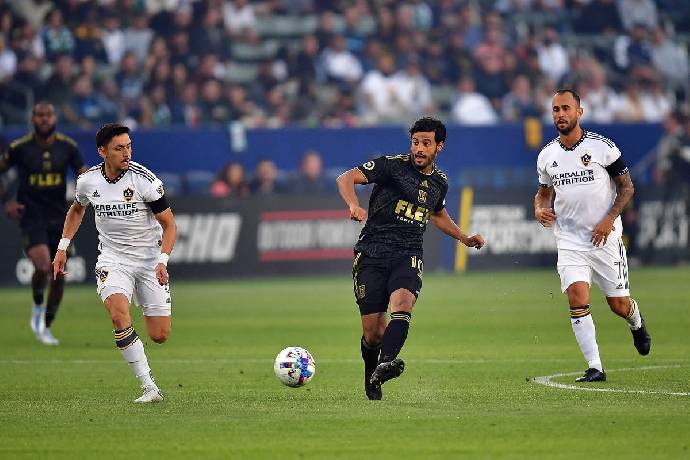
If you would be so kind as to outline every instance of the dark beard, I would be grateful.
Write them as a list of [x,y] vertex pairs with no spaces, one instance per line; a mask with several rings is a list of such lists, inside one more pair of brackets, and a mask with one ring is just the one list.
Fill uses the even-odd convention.
[[45,139],[46,139],[52,135],[56,130],[56,125],[52,125],[48,130],[42,131],[36,126],[34,126],[35,131],[40,138]]
[[560,133],[567,136],[569,134],[575,129],[576,125],[576,123],[570,123],[564,128],[563,129],[559,128],[557,122],[555,125],[557,130]]

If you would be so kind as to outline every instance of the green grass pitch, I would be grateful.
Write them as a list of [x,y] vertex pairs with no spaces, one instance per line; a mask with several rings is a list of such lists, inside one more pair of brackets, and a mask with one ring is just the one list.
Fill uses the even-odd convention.
[[[583,371],[585,367],[571,330],[565,298],[560,294],[555,270],[455,275],[427,274],[404,351],[405,374],[384,386],[384,401],[368,402],[362,391],[362,367],[359,351],[360,324],[347,272],[338,277],[173,283],[174,319],[172,338],[163,346],[144,340],[152,369],[167,398],[162,404],[141,406],[131,403],[139,394],[138,385],[114,345],[109,321],[92,286],[69,286],[54,331],[62,345],[50,349],[37,343],[29,331],[29,289],[0,289],[0,458],[314,458],[440,459],[457,458],[690,458],[690,396],[669,394],[690,392],[690,316],[688,312],[690,268],[632,269],[632,294],[638,300],[653,337],[652,354],[642,358],[635,352],[627,325],[609,311],[599,290],[592,290],[593,312],[608,382],[588,387],[629,391],[597,392],[543,386],[532,381],[534,377]],[[317,359],[317,374],[308,386],[294,390],[280,385],[272,372],[273,358],[287,345],[306,346]],[[136,329],[145,335],[141,314],[133,308]],[[572,384],[573,376],[553,377],[555,383]]]

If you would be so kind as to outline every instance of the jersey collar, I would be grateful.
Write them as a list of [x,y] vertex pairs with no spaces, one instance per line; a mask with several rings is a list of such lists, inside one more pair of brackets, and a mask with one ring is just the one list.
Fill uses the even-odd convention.
[[116,183],[126,174],[127,170],[123,170],[115,179],[109,179],[106,174],[105,170],[104,161],[100,166],[100,170],[102,175],[106,181],[107,182],[111,184],[115,184]]
[[586,130],[582,129],[582,134],[579,140],[571,147],[567,147],[561,143],[560,136],[558,138],[558,142],[562,149],[566,151],[573,151],[582,143],[585,138],[586,132]]

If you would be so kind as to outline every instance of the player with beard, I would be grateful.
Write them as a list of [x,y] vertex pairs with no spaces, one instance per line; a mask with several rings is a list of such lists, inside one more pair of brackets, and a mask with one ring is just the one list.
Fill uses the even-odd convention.
[[31,120],[35,130],[11,143],[9,150],[0,157],[0,173],[15,166],[18,174],[18,187],[16,200],[5,200],[5,212],[11,218],[19,222],[24,249],[34,268],[32,279],[33,304],[30,325],[38,340],[47,345],[59,345],[58,341],[50,331],[64,292],[64,279],[51,280],[47,300],[44,293],[51,270],[51,255],[57,249],[67,208],[65,200],[67,173],[70,168],[78,175],[86,170],[82,156],[75,141],[56,130],[57,117],[53,106],[45,101],[34,104]]
[[[634,346],[642,356],[650,353],[651,341],[636,301],[630,297],[626,251],[622,241],[622,223],[620,214],[634,194],[633,183],[620,151],[612,141],[598,134],[581,129],[579,122],[583,114],[579,95],[571,89],[562,89],[557,91],[552,100],[552,117],[559,136],[546,145],[538,155],[537,168],[540,184],[534,201],[535,217],[544,227],[554,227],[558,250],[557,268],[561,281],[561,291],[567,293],[573,332],[588,366],[583,376],[576,378],[577,382],[606,381],[606,376],[600,358],[590,306],[589,291],[592,279],[602,289],[611,311],[625,319],[632,333]],[[555,195],[554,208],[550,206]]]
[[[398,356],[407,337],[412,311],[422,287],[423,259],[422,245],[424,232],[430,220],[443,232],[470,247],[479,249],[486,243],[481,235],[466,236],[449,215],[445,207],[445,198],[448,188],[447,176],[436,166],[437,155],[445,147],[446,127],[438,120],[426,117],[416,121],[409,131],[411,140],[411,154],[379,157],[347,171],[338,177],[337,183],[340,194],[348,206],[351,219],[365,223],[354,249],[353,277],[355,297],[359,307],[362,325],[361,351],[365,369],[365,393],[370,400],[382,399],[381,384],[400,375],[404,369],[404,362]],[[368,211],[361,207],[355,191],[355,184],[367,184],[374,183]],[[386,314],[390,305],[391,319],[387,323]]]

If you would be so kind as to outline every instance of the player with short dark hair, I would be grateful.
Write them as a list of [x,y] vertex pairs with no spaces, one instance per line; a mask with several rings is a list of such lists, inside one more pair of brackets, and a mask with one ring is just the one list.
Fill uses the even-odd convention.
[[12,142],[7,152],[0,156],[0,173],[15,166],[18,173],[18,187],[16,200],[5,200],[5,212],[11,218],[19,222],[24,250],[35,268],[31,283],[34,303],[31,316],[31,328],[39,341],[47,345],[59,345],[58,341],[51,332],[51,327],[56,316],[64,291],[64,279],[52,280],[46,302],[44,294],[51,268],[51,255],[57,248],[67,207],[65,198],[68,169],[72,169],[77,175],[87,170],[75,140],[57,131],[57,115],[51,103],[39,102],[33,106],[31,121],[34,127],[34,131]]
[[143,345],[132,325],[129,309],[133,296],[143,311],[145,326],[149,336],[156,343],[164,343],[170,334],[172,308],[167,263],[176,238],[176,225],[172,212],[165,196],[162,182],[150,171],[140,164],[132,161],[132,144],[128,127],[114,123],[103,126],[96,135],[97,148],[103,162],[81,175],[77,181],[75,199],[65,218],[63,233],[54,259],[53,276],[58,279],[63,277],[66,258],[65,250],[81,224],[87,206],[91,204],[94,209],[96,227],[99,235],[99,256],[96,264],[97,290],[110,316],[114,329],[115,342],[123,357],[142,386],[143,395],[134,402],[147,403],[162,401],[163,395],[153,379]]
[[[423,235],[430,220],[443,232],[470,247],[481,248],[486,243],[481,235],[466,236],[454,222],[445,208],[445,199],[448,188],[447,176],[436,166],[437,155],[445,147],[446,129],[442,122],[431,117],[418,119],[410,129],[411,153],[400,155],[375,158],[340,175],[337,180],[339,192],[349,208],[351,219],[365,223],[355,247],[353,269],[354,293],[359,307],[362,324],[361,352],[365,367],[365,393],[370,400],[382,399],[381,384],[400,375],[404,369],[404,361],[397,357],[407,337],[412,311],[422,287],[423,261]],[[361,207],[355,191],[355,184],[374,184],[369,203],[369,212]],[[390,304],[391,320],[387,323],[386,314]]]
[[[621,238],[623,229],[620,214],[634,194],[633,183],[620,151],[610,139],[581,128],[579,122],[583,112],[578,94],[570,89],[560,89],[554,95],[552,101],[552,118],[559,135],[542,149],[537,160],[539,187],[534,201],[535,217],[545,228],[553,226],[558,248],[557,268],[561,281],[561,291],[567,293],[573,332],[588,366],[583,376],[576,378],[577,382],[606,381],[606,376],[601,361],[590,307],[589,290],[592,280],[601,288],[612,311],[626,320],[632,333],[634,346],[641,355],[648,355],[651,347],[651,339],[636,301],[630,297],[626,250]],[[554,208],[550,207],[555,194]]]

